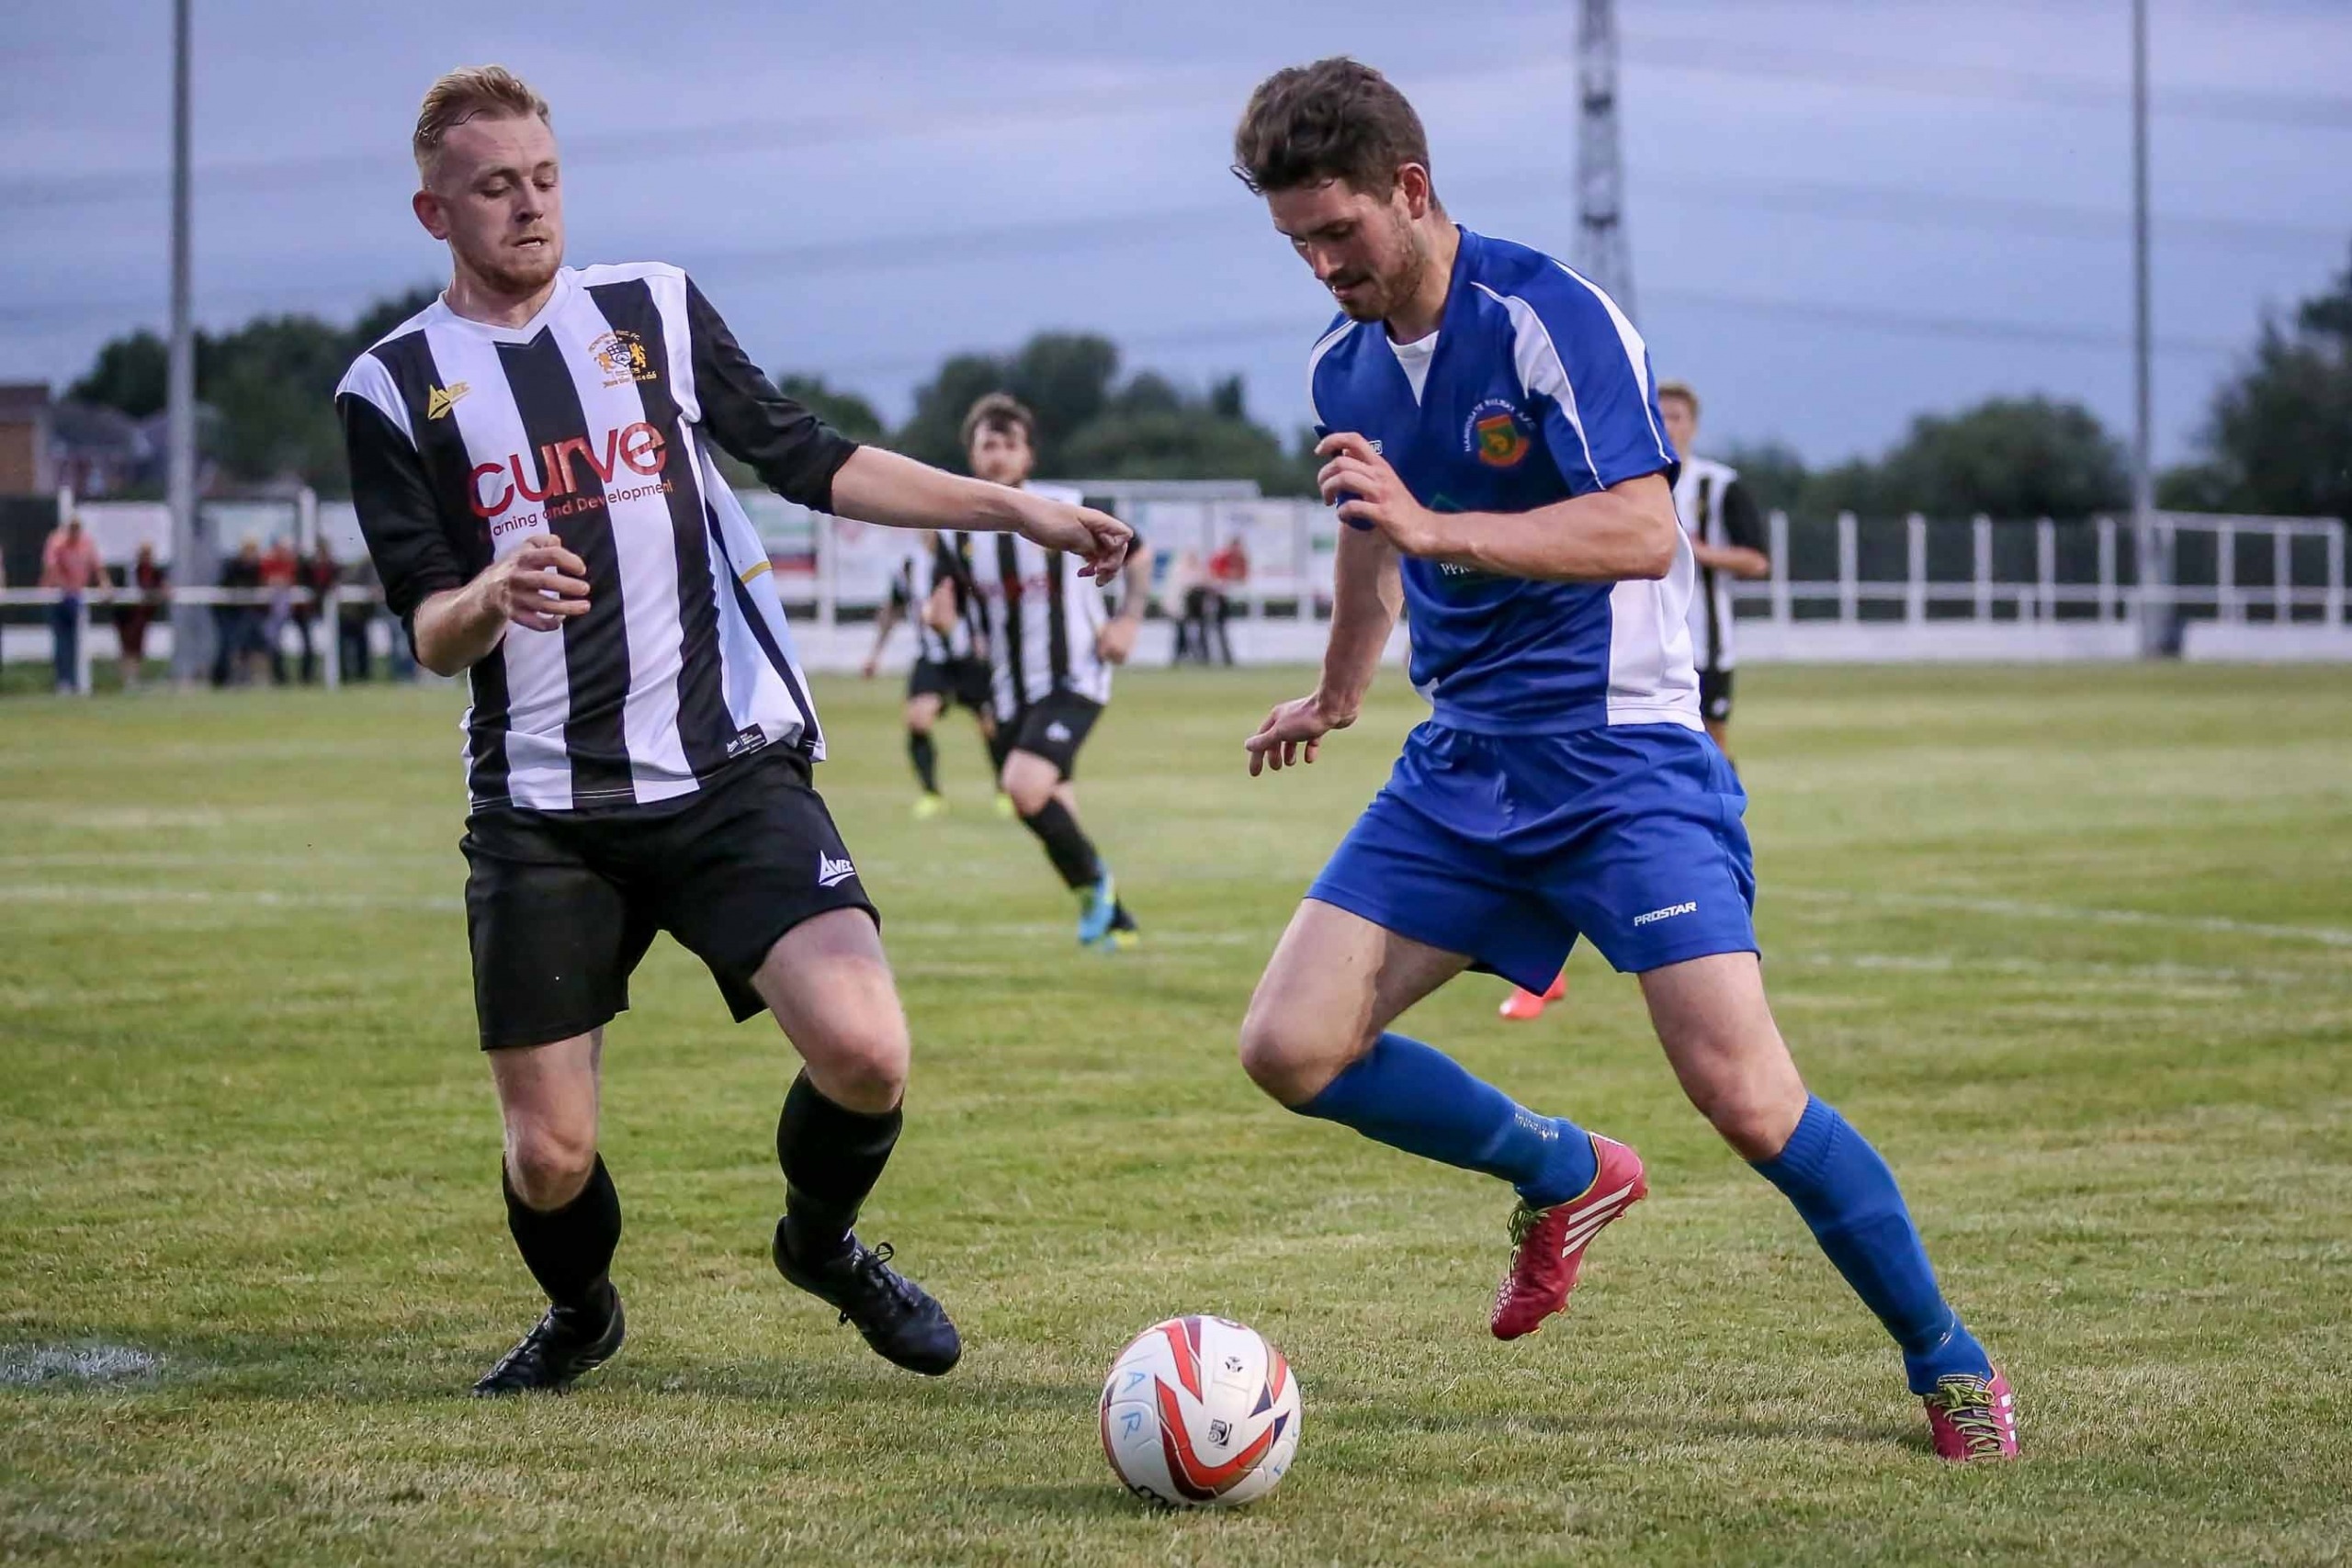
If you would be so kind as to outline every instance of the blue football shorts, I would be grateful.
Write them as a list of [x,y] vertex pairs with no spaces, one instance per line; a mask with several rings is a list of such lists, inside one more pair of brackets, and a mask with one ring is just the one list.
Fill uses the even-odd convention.
[[1758,950],[1752,920],[1755,885],[1742,787],[1721,750],[1702,732],[1668,724],[1615,726],[1548,735],[1487,735],[1429,723],[1413,731],[1389,778],[1306,894],[1415,941],[1458,953],[1532,991],[1548,987],[1579,935],[1590,941],[1619,972],[1641,973],[1704,955]]

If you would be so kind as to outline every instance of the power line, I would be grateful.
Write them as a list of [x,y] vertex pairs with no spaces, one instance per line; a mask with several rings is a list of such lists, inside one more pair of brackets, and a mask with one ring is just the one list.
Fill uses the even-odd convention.
[[[2085,75],[1826,51],[1716,38],[1643,33],[1623,36],[1623,57],[1631,63],[1656,69],[1813,82],[1826,85],[2036,104],[2042,107],[2109,109],[2130,101],[2131,83]],[[2301,129],[2352,129],[2352,97],[2185,84],[2162,88],[2151,98],[2151,112],[2155,115]]]
[[[601,166],[663,161],[696,152],[738,153],[999,132],[1009,129],[1232,110],[1236,94],[1220,90],[1144,94],[1101,105],[1066,98],[1023,108],[956,108],[929,112],[899,107],[852,114],[741,119],[702,126],[568,136],[568,152]],[[2088,76],[1646,33],[1622,37],[1622,55],[1628,66],[2037,105],[2060,110],[2107,109],[2128,99],[2129,85]],[[2187,84],[2160,89],[2151,106],[2154,115],[2309,130],[2352,130],[2352,97]],[[320,179],[390,175],[402,170],[399,155],[369,152],[248,160],[209,164],[196,171],[201,193],[277,190]],[[165,193],[166,171],[148,166],[116,167],[0,182],[0,201],[13,208],[78,207],[158,200]],[[1418,79],[1427,85],[1493,85],[1499,78],[1528,75],[1576,77],[1572,55],[1519,56],[1509,68],[1433,73]]]
[[[697,276],[712,277],[762,271],[779,283],[846,272],[894,271],[1120,248],[1158,240],[1188,240],[1224,227],[1239,238],[1248,204],[1230,201],[1091,217],[1009,223],[698,252]],[[2119,209],[1917,191],[1883,186],[1809,181],[1751,181],[1683,175],[1653,176],[1644,199],[1654,207],[1748,210],[1910,226],[2120,242],[2129,236],[2130,214]],[[2342,243],[2346,229],[2276,221],[2184,215],[2163,220],[2157,228],[2175,242],[2199,242],[2278,254],[2317,243]],[[138,317],[152,302],[121,297],[0,305],[0,322],[27,327],[51,321]],[[1444,182],[1447,192],[1527,200],[1568,177],[1566,169],[1539,169]],[[274,285],[212,292],[207,307],[283,304],[288,289]]]
[[[1645,291],[1653,303],[1909,336],[1999,343],[2110,352],[2130,347],[2133,340],[2130,332],[2007,319],[1963,317],[1831,305],[1695,289],[1653,288]],[[1306,312],[1285,317],[1197,324],[1131,333],[1103,333],[1124,350],[1187,350],[1281,342],[1297,347],[1302,356],[1322,318]],[[964,346],[864,359],[816,361],[792,368],[835,377],[884,376],[932,369],[956,353],[1012,353],[1014,349]],[[2209,339],[2162,338],[2154,342],[2155,352],[2173,357],[2221,358],[2240,352],[2244,344]]]

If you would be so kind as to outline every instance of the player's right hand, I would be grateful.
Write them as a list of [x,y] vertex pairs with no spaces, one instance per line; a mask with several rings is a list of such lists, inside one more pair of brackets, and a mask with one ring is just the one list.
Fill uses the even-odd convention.
[[1018,529],[1022,536],[1046,548],[1078,555],[1085,562],[1087,574],[1105,585],[1115,580],[1124,568],[1134,533],[1127,524],[1096,509],[1047,501],[1023,515]]
[[1317,694],[1275,705],[1255,733],[1245,741],[1250,776],[1257,777],[1267,767],[1278,771],[1286,766],[1315,761],[1323,735],[1353,723],[1352,716],[1338,717],[1328,713]]
[[563,547],[555,536],[544,533],[531,536],[511,554],[501,558],[484,574],[492,601],[504,618],[529,631],[549,631],[589,610],[587,570],[583,559]]

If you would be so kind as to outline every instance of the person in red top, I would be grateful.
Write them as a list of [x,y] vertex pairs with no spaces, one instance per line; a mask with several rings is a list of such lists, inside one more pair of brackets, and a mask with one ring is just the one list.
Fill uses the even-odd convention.
[[[329,594],[338,586],[341,570],[324,536],[316,539],[312,552],[300,559],[297,570],[301,592],[293,601],[292,616],[300,640],[301,650],[299,680],[306,685],[313,680],[317,654],[312,635],[313,621],[322,617]],[[322,635],[331,635],[322,626]]]
[[281,641],[284,628],[294,616],[294,591],[300,573],[300,563],[292,547],[283,538],[273,538],[261,558],[261,581],[269,593],[261,636],[268,658],[273,685],[285,685],[288,679]]
[[52,646],[56,691],[66,694],[78,689],[79,642],[83,619],[84,595],[89,588],[107,583],[96,548],[78,516],[71,516],[44,541],[39,587],[60,591],[60,597],[51,607]]
[[142,542],[130,567],[126,570],[122,587],[127,591],[117,599],[114,615],[119,647],[121,680],[125,690],[136,689],[142,672],[145,634],[156,610],[163,604],[167,575],[155,558],[153,543]]
[[1238,535],[1211,554],[1206,563],[1207,582],[1205,599],[1206,620],[1202,657],[1207,662],[1207,642],[1213,637],[1220,662],[1230,667],[1234,662],[1227,629],[1232,597],[1246,585],[1250,567],[1245,546]]

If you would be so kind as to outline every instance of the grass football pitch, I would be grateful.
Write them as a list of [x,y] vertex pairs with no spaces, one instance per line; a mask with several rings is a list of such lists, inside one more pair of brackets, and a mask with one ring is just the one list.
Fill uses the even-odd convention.
[[[935,1383],[895,1371],[773,1275],[764,1250],[780,1194],[772,1129],[793,1059],[770,1022],[731,1028],[700,966],[664,939],[607,1040],[605,1146],[628,1213],[616,1277],[631,1309],[627,1351],[568,1398],[481,1404],[459,1394],[538,1311],[497,1202],[498,1127],[472,1028],[462,916],[456,694],[448,689],[10,700],[0,712],[0,1560],[105,1562],[2343,1562],[2352,1531],[2352,675],[2182,668],[1746,671],[1737,731],[1762,888],[1759,919],[1779,1017],[1812,1081],[1889,1156],[1954,1299],[2018,1385],[2027,1459],[2014,1467],[1940,1468],[1891,1348],[1775,1191],[1739,1165],[1679,1099],[1626,979],[1580,951],[1567,1003],[1532,1026],[1499,1022],[1500,981],[1468,976],[1406,1021],[1517,1096],[1637,1145],[1654,1196],[1599,1244],[1569,1315],[1511,1347],[1487,1337],[1484,1314],[1506,1252],[1507,1191],[1275,1110],[1235,1068],[1231,1041],[1251,984],[1301,890],[1383,774],[1419,705],[1397,677],[1311,772],[1248,780],[1238,740],[1302,671],[1130,674],[1082,760],[1084,808],[1148,934],[1139,953],[1084,956],[1037,846],[989,811],[976,743],[956,717],[942,732],[952,816],[914,824],[892,683],[820,682],[835,755],[819,779],[878,901],[918,1043],[907,1136],[861,1228],[942,1295],[968,1336],[965,1364]],[[1108,1358],[1147,1323],[1187,1310],[1238,1316],[1287,1351],[1306,1397],[1299,1461],[1271,1501],[1231,1516],[1153,1513],[1114,1485],[1097,1446],[1092,1404]]]

